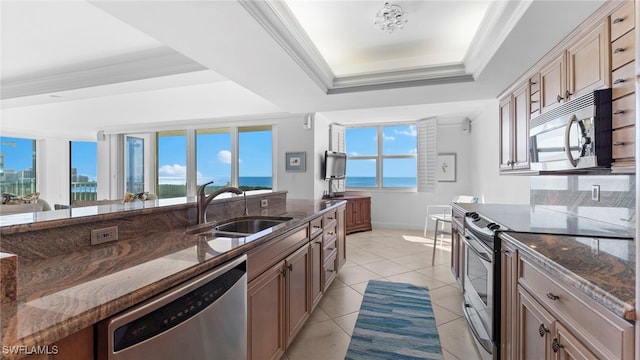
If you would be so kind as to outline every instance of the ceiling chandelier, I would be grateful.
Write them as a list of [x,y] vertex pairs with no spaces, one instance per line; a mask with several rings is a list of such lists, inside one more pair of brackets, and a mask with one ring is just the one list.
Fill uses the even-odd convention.
[[390,34],[394,32],[397,29],[401,29],[407,21],[407,12],[403,10],[399,5],[390,4],[389,2],[385,2],[383,9],[376,13],[375,24],[379,26],[381,30],[383,30]]

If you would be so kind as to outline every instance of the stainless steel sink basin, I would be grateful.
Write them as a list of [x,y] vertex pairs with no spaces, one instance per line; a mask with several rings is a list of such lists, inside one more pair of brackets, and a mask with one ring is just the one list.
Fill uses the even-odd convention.
[[210,223],[197,225],[187,229],[185,233],[193,235],[205,235],[209,236],[216,235],[220,237],[244,237],[278,226],[294,218],[290,217],[256,216],[229,219],[219,222]]
[[287,221],[292,218],[281,219],[267,218],[249,218],[247,219],[240,219],[217,225],[214,229],[218,231],[253,234],[266,229],[274,227]]

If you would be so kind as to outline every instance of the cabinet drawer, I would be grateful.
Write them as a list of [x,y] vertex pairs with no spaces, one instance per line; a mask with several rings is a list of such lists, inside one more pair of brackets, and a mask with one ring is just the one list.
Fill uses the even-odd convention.
[[328,226],[325,226],[323,231],[324,233],[323,235],[325,240],[331,239],[336,237],[337,225],[335,221],[333,223]]
[[617,40],[612,43],[611,49],[612,55],[611,54],[612,68],[613,70],[617,69],[622,66],[634,60],[635,54],[635,32],[629,32]]
[[336,261],[336,257],[337,251],[332,252],[334,253],[329,254],[329,258],[325,258],[325,262],[323,266],[324,286],[325,292],[337,274]]
[[335,222],[336,220],[336,210],[332,210],[324,214],[323,219],[323,227],[325,227],[325,228],[331,224],[331,222]]
[[630,358],[629,354],[625,352],[625,347],[629,347],[632,340],[633,325],[612,314],[598,303],[573,289],[567,284],[561,284],[551,279],[551,275],[526,259],[521,257],[519,261],[519,277],[518,282],[524,287],[555,317],[574,331],[585,344],[591,344],[590,349],[603,358],[614,358],[619,359]]
[[613,40],[617,39],[634,28],[635,18],[634,5],[634,1],[624,1],[625,4],[612,13],[610,18],[611,24],[611,39]]
[[631,93],[634,92],[635,84],[634,78],[635,62],[632,62],[612,72],[612,87],[613,99],[616,99]]
[[323,218],[321,216],[317,218],[310,221],[310,238],[312,239],[321,234],[323,230],[322,227],[322,222]]
[[612,106],[612,126],[614,129],[626,126],[633,125],[635,122],[635,93],[631,94],[613,101]]
[[614,130],[612,136],[613,145],[612,152],[612,157],[615,159],[626,158],[630,158],[635,156],[635,126]]
[[308,241],[307,231],[308,233],[307,225],[305,227],[283,236],[271,240],[251,250],[247,254],[247,266],[248,280],[250,281],[257,276],[262,273],[300,247]]

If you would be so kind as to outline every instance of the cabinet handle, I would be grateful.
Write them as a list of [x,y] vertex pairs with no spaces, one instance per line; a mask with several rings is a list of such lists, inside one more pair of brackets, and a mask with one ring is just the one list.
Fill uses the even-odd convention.
[[328,272],[334,272],[334,270],[332,269],[324,269]]
[[615,24],[617,24],[622,22],[625,20],[622,18],[618,18],[614,19],[612,23]]
[[621,141],[615,141],[617,142],[613,143],[613,146],[624,146],[625,144],[625,142]]
[[541,337],[543,337],[548,333],[551,331],[549,329],[545,328],[544,324],[541,323],[538,330]]
[[616,54],[618,54],[623,52],[627,49],[623,48],[616,48],[613,53]]
[[559,299],[560,298],[559,296],[554,294],[550,292],[548,292],[547,294],[546,292],[546,297],[551,300],[555,301]]
[[531,85],[535,85],[538,83],[534,81],[531,81],[530,83]]
[[616,79],[614,82],[614,84],[618,84],[623,83],[627,80],[624,79]]
[[564,99],[561,95],[557,95],[557,102],[559,103]]
[[537,103],[540,101],[536,100],[532,100],[529,102],[533,103]]
[[316,244],[322,244],[322,241],[320,240],[315,241]]
[[293,270],[293,265],[291,264],[290,263],[287,267],[291,273]]
[[564,346],[560,344],[559,340],[555,337],[554,338],[552,342],[552,349],[554,353],[556,353],[558,352],[560,348],[564,348]]
[[618,110],[614,112],[614,115],[618,115],[623,114],[626,112],[623,110]]
[[567,98],[567,99],[572,95],[573,95],[572,93],[567,90],[566,90],[565,94],[565,98]]
[[502,253],[507,255],[511,253],[510,252],[509,250],[502,249],[501,252]]

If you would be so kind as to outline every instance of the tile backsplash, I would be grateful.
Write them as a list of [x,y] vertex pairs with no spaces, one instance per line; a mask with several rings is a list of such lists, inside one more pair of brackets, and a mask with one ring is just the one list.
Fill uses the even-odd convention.
[[[557,210],[574,214],[579,216],[635,229],[636,225],[635,188],[635,175],[588,175],[546,176],[531,176],[530,181],[530,199],[531,205],[543,205]],[[594,185],[599,186],[600,197],[599,201],[592,200],[592,189]]]

